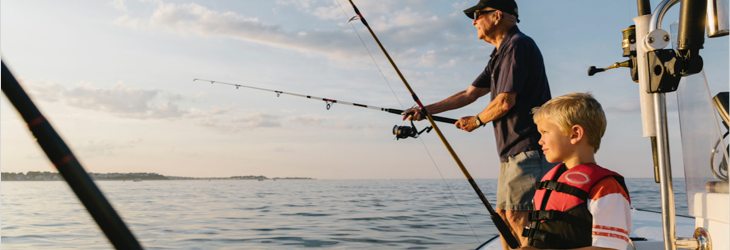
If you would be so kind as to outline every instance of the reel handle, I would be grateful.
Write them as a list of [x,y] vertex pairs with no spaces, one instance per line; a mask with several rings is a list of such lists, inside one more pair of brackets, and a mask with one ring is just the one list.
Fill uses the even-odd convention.
[[622,67],[632,67],[631,59],[626,61],[622,62],[617,62],[606,68],[597,68],[594,66],[589,67],[588,71],[588,75],[591,76],[592,76],[596,73],[603,72],[609,69],[617,68]]
[[603,72],[606,70],[603,68],[596,68],[595,66],[591,66],[590,68],[589,66],[588,72],[588,76],[592,76],[596,73]]

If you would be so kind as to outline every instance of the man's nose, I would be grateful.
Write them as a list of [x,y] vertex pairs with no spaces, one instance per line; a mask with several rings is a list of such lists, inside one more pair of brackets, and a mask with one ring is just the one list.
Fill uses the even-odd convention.
[[476,25],[477,19],[473,19],[472,24],[474,27]]

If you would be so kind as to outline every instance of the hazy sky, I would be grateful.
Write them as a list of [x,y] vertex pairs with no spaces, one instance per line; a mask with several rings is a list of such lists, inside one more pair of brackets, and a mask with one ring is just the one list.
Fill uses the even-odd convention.
[[[393,140],[392,126],[408,124],[394,114],[336,104],[328,111],[323,102],[265,92],[192,81],[196,77],[391,108],[411,107],[413,100],[361,22],[345,23],[354,13],[346,0],[339,0],[346,14],[334,0],[223,1],[199,0],[31,1],[3,0],[0,10],[1,57],[89,172],[155,172],[166,175],[205,177],[209,176],[264,175],[270,177],[308,177],[328,179],[464,178],[435,133],[422,135],[422,140]],[[597,156],[598,163],[629,177],[651,177],[653,173],[649,139],[642,138],[637,84],[631,81],[626,67],[587,77],[588,66],[606,67],[625,58],[621,57],[621,31],[631,25],[637,13],[635,0],[616,1],[520,1],[520,29],[536,41],[544,57],[553,97],[577,91],[591,91],[603,105],[608,115],[608,128]],[[476,30],[462,11],[478,1],[366,1],[355,2],[424,103],[433,103],[466,88],[486,65],[493,46],[476,39]],[[3,95],[0,112],[0,168],[4,172],[55,171],[12,106]],[[499,162],[491,125],[470,133],[455,129],[452,125],[438,124],[474,178],[497,178]],[[711,92],[728,91],[728,37],[706,40],[703,56]],[[682,160],[675,94],[668,94],[673,176],[682,176]],[[452,118],[474,115],[490,102],[487,95],[467,108],[440,114]],[[663,27],[668,30],[679,14],[676,6],[665,17]],[[386,82],[352,27],[356,28],[385,76]],[[419,129],[428,123],[418,122]]]

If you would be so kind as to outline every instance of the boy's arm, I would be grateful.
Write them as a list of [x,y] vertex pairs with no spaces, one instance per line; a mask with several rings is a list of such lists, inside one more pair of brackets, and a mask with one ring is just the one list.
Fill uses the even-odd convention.
[[592,246],[616,249],[626,249],[629,242],[629,236],[633,226],[631,219],[630,200],[628,195],[619,183],[612,177],[607,177],[597,183],[591,190],[588,201],[588,208],[593,216]]

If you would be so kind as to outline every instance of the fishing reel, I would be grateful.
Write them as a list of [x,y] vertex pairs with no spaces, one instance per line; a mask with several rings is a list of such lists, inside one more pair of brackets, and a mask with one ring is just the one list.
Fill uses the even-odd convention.
[[430,126],[428,126],[419,132],[413,122],[413,120],[410,121],[411,125],[412,126],[401,126],[395,125],[392,132],[396,136],[395,140],[401,139],[405,139],[410,137],[414,138],[418,138],[419,135],[423,133],[428,133],[434,128]]

